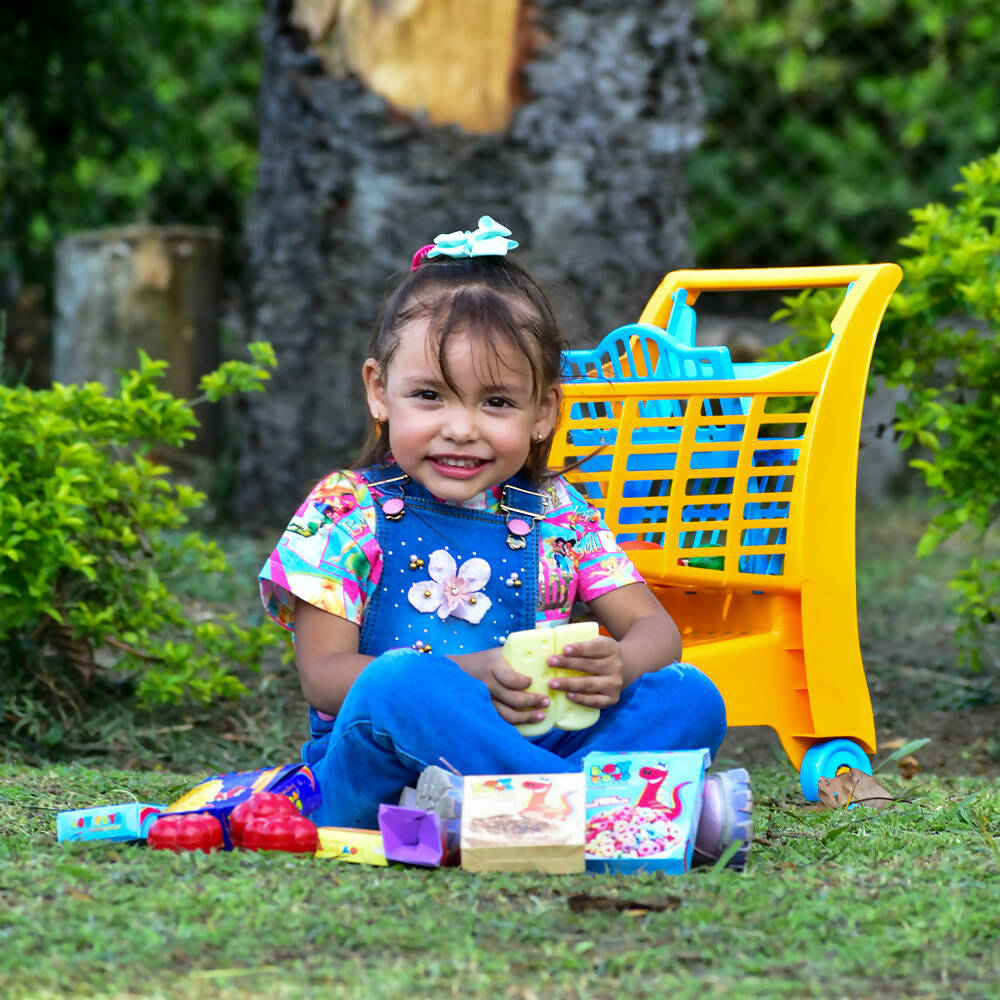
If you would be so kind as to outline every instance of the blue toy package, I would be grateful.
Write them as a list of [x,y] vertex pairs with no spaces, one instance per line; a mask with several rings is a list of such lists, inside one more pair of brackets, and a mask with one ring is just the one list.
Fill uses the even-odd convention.
[[586,866],[588,871],[622,873],[658,870],[673,874],[690,870],[695,837],[700,817],[705,773],[711,757],[707,749],[655,753],[620,753],[594,752],[585,756],[583,764],[586,783]]
[[302,813],[307,816],[318,808],[321,802],[321,793],[312,770],[306,764],[290,764],[281,766],[249,771],[232,772],[211,777],[195,786],[167,807],[166,812],[171,814],[201,812],[216,816],[222,824],[225,850],[231,850],[233,845],[229,827],[229,815],[235,807],[259,792],[270,792],[284,795],[291,799]]
[[88,841],[101,840],[115,842],[125,842],[146,839],[149,829],[161,813],[168,808],[164,805],[145,803],[127,803],[74,810],[62,811],[57,814],[57,838],[58,842],[71,841]]

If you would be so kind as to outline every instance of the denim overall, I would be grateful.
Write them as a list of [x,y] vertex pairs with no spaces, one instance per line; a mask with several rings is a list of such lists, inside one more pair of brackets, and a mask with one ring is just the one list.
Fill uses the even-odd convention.
[[[529,740],[498,714],[485,684],[465,673],[449,656],[498,647],[511,631],[534,628],[538,595],[539,521],[544,517],[544,496],[517,477],[502,486],[499,514],[437,502],[422,486],[393,465],[364,470],[375,506],[377,539],[383,555],[382,574],[365,609],[358,651],[374,657],[354,682],[335,719],[309,708],[311,740],[303,746],[303,760],[312,766],[323,793],[323,804],[313,818],[322,825],[375,828],[379,802],[397,802],[400,790],[429,765],[445,762],[466,774],[567,772],[579,769],[582,756],[591,749],[638,751],[709,747],[714,754],[725,733],[724,706],[713,684],[696,668],[677,663],[634,681],[590,729],[573,732],[555,730]],[[470,560],[484,560],[489,574],[476,562],[475,587],[467,586]],[[431,561],[450,570],[430,577]],[[490,604],[477,622],[484,601]]]
[[[502,487],[499,513],[444,504],[433,499],[423,487],[404,476],[405,483],[394,482],[383,474],[371,485],[384,495],[376,504],[377,538],[384,557],[380,582],[367,607],[358,645],[361,653],[376,656],[388,650],[405,646],[452,655],[479,651],[501,645],[511,631],[534,628],[538,590],[538,519],[542,518],[543,495],[528,488],[528,482],[513,479]],[[478,592],[488,599],[491,605],[478,623],[419,610],[410,601],[411,588],[428,578],[431,552],[445,550],[455,562],[461,577],[461,568],[469,559],[483,559],[489,568],[489,578]],[[387,500],[402,501],[402,509],[394,518],[384,512],[395,509]],[[510,524],[521,530],[519,535],[510,530]]]
[[[461,507],[436,501],[423,486],[406,476],[398,466],[366,468],[360,475],[368,482],[375,502],[376,535],[383,557],[381,577],[367,604],[359,638],[359,652],[374,657],[393,649],[408,648],[423,654],[454,655],[501,646],[509,632],[534,628],[538,591],[538,520],[543,516],[544,498],[521,477],[515,477],[502,488],[499,513]],[[418,610],[409,599],[411,589],[422,582],[429,584],[429,564],[432,551],[444,550],[453,558],[461,577],[461,568],[468,559],[483,559],[490,569],[488,582],[470,599],[491,602],[488,610],[478,623]],[[323,752],[318,745],[333,729],[333,719],[310,708],[311,743],[303,749],[306,761]],[[429,670],[428,683],[434,682]]]

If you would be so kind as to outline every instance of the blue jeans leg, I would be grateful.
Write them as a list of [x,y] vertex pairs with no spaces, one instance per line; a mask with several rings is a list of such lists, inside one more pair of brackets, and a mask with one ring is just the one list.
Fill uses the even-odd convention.
[[528,740],[498,715],[485,684],[467,675],[452,659],[401,648],[385,653],[369,663],[351,687],[329,737],[303,748],[322,790],[323,804],[311,817],[321,825],[375,829],[379,802],[396,803],[403,787],[411,784],[426,766],[442,763],[442,758],[463,774],[553,773],[574,770],[575,766]]
[[485,685],[464,672],[449,658],[399,648],[374,659],[354,682],[329,736],[304,747],[323,794],[323,804],[311,817],[319,824],[369,829],[376,828],[378,804],[396,802],[403,787],[412,783],[425,767],[446,761],[463,774],[559,773],[580,770],[583,756],[592,750],[619,751],[658,751],[708,747],[714,756],[725,734],[725,710],[720,694],[705,674],[690,665],[676,664],[643,676],[625,689],[618,704],[603,711],[596,725],[576,733],[554,730],[530,741],[497,714]]

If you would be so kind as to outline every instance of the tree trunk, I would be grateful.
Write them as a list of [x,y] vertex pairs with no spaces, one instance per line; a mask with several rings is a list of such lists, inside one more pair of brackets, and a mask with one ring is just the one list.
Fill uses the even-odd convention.
[[[110,390],[118,389],[119,379],[115,369],[136,367],[140,348],[152,358],[169,362],[162,387],[176,396],[188,399],[198,395],[198,379],[218,365],[218,300],[220,235],[215,229],[181,226],[159,227],[133,226],[74,234],[62,240],[56,248],[55,317],[53,332],[53,380],[66,383],[98,380]],[[213,414],[199,413],[203,422],[192,448],[199,453],[212,454],[218,441]]]
[[281,367],[266,394],[246,398],[238,510],[259,520],[287,516],[314,480],[353,456],[365,426],[359,370],[389,274],[407,269],[412,252],[441,232],[474,228],[478,216],[488,213],[510,227],[521,246],[518,255],[549,292],[568,337],[575,344],[593,343],[606,331],[634,319],[666,270],[691,264],[681,171],[686,155],[699,140],[702,109],[697,74],[700,49],[693,35],[689,0],[416,0],[271,0],[264,28],[265,71],[262,88],[259,186],[249,225],[254,335],[274,343]]

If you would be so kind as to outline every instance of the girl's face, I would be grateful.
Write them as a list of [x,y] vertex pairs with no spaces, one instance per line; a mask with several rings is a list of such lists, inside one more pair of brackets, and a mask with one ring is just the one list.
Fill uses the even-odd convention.
[[369,406],[376,419],[388,420],[390,452],[399,466],[437,498],[454,503],[463,502],[511,477],[524,466],[532,441],[550,434],[558,414],[560,391],[556,385],[544,390],[541,399],[534,399],[531,361],[513,346],[504,344],[495,350],[477,338],[457,332],[448,339],[445,358],[456,389],[449,388],[437,362],[435,346],[429,334],[429,318],[415,320],[401,328],[396,349],[385,371],[372,357],[365,362],[362,372]]

